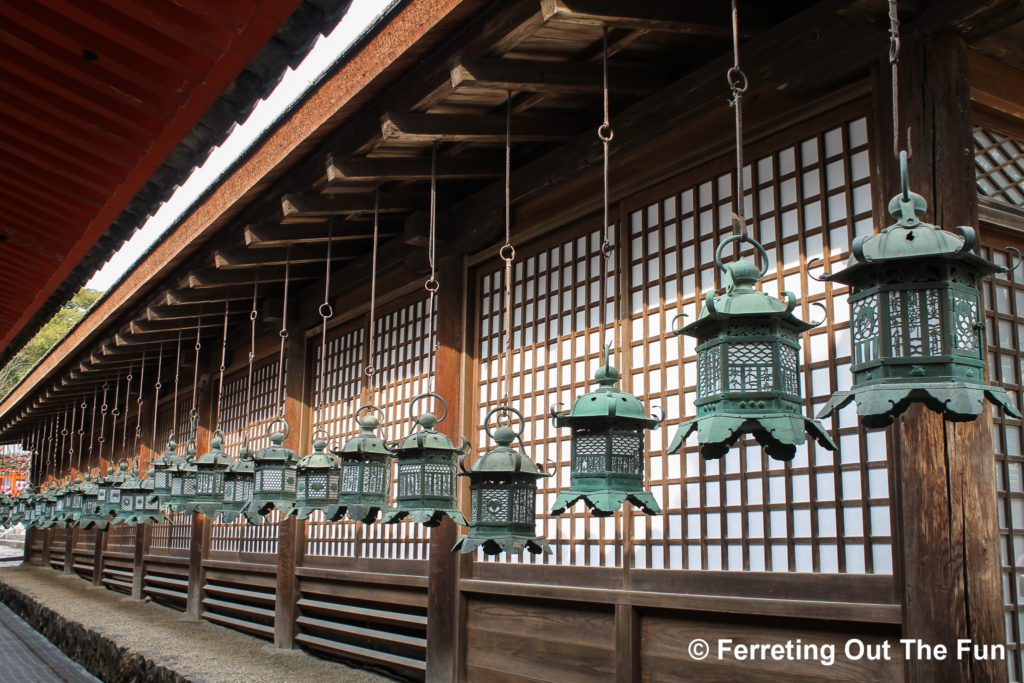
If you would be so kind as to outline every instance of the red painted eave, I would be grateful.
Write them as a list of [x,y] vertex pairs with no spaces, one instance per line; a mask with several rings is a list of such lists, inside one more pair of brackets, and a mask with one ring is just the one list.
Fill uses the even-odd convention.
[[86,4],[74,0],[0,0],[0,209],[0,262],[22,287],[5,286],[0,301],[0,350],[6,349],[63,282],[185,136],[293,12],[302,0],[95,0]]

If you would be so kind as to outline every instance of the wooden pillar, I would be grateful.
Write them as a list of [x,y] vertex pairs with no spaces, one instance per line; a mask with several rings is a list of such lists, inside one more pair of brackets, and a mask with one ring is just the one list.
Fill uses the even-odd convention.
[[[201,513],[196,512],[192,514],[192,523],[189,558],[188,577],[188,588],[186,608],[186,616],[195,619],[201,618],[202,610],[204,576],[203,563],[209,552],[210,538],[210,519]],[[200,385],[197,393],[198,397],[196,433],[195,437],[197,454],[204,452],[210,444],[213,402],[210,378],[210,374],[200,376]],[[217,364],[219,367],[219,355],[217,355]]]
[[[290,649],[295,647],[295,631],[296,603],[299,597],[295,568],[301,566],[305,547],[305,520],[298,520],[293,514],[279,523],[278,548],[278,565],[275,601],[275,617],[274,646],[281,648]],[[307,372],[306,341],[302,334],[293,334],[286,349],[286,391],[285,418],[290,427],[285,446],[296,450],[300,457],[305,446],[309,443],[310,431],[309,421],[310,415],[305,380],[312,375]],[[294,332],[299,332],[300,312],[296,302],[290,302],[287,326]]]
[[42,566],[47,567],[49,566],[50,554],[50,549],[52,534],[52,527],[45,530],[36,529],[42,537],[42,553],[41,562]]
[[[451,551],[459,535],[459,526],[446,516],[441,525],[431,530],[428,591],[428,606],[426,668],[426,681],[454,681],[457,673],[458,591],[459,555]],[[437,427],[457,444],[461,443],[460,432],[462,425],[459,418],[464,410],[461,399],[465,340],[465,308],[464,261],[461,256],[452,256],[441,261],[437,280],[442,283],[437,296],[436,329],[436,390],[447,401],[450,418]]]
[[102,586],[103,562],[103,550],[107,535],[106,530],[97,529],[95,535],[92,582],[94,586]]
[[23,563],[28,564],[31,560],[31,551],[33,543],[38,532],[38,530],[31,528],[27,528],[25,531],[25,539],[23,549]]
[[151,532],[152,526],[145,524],[136,524],[136,535],[133,560],[132,597],[139,599],[143,599],[144,565],[144,555],[149,546]]
[[[902,590],[903,638],[917,639],[929,645],[944,644],[951,655],[944,660],[912,658],[906,663],[909,681],[962,680],[1007,680],[1005,662],[957,659],[957,640],[965,639],[976,644],[1005,644],[1001,592],[996,509],[997,498],[990,408],[972,423],[949,423],[918,403],[898,419],[894,428],[896,480],[897,570]],[[901,139],[906,140],[906,126],[911,132],[910,185],[929,202],[928,220],[946,228],[978,224],[966,46],[960,37],[936,35],[903,40],[900,68]],[[873,161],[878,181],[874,189],[875,215],[889,223],[885,202],[899,191],[899,176],[891,144],[887,62],[877,71],[875,120],[876,142]]]
[[79,531],[78,527],[68,528],[66,535],[65,548],[65,559],[63,569],[63,574],[73,574],[74,550],[77,542]]

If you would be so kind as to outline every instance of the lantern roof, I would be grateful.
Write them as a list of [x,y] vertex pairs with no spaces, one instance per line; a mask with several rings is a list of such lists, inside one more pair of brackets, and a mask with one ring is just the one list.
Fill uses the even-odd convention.
[[647,415],[643,402],[636,396],[617,387],[621,375],[610,363],[611,348],[609,344],[605,349],[605,363],[596,371],[594,379],[599,386],[596,390],[579,396],[574,402],[569,414],[552,411],[560,427],[566,420],[596,418],[618,418],[638,421],[646,428],[655,428],[661,421]]
[[180,466],[186,464],[186,460],[176,453],[177,444],[172,437],[167,444],[165,452],[160,455],[154,462],[154,466],[163,469],[172,469]]
[[83,483],[81,486],[81,492],[83,496],[98,496],[98,488],[96,482],[93,481],[90,473],[87,473]]
[[526,454],[511,447],[512,443],[519,437],[509,425],[500,425],[491,433],[491,437],[498,443],[497,447],[483,454],[475,460],[469,472],[471,474],[486,472],[505,472],[519,474],[533,475],[539,477],[547,475]]
[[955,262],[974,271],[981,277],[1008,270],[973,253],[977,235],[972,227],[957,225],[960,235],[921,220],[927,209],[926,199],[906,188],[906,168],[901,168],[905,189],[890,200],[888,209],[896,222],[877,233],[855,238],[851,244],[851,252],[846,268],[839,272],[825,275],[824,279],[849,284],[856,283],[866,273],[875,268],[908,261],[925,259],[929,261],[942,260]]
[[234,460],[229,457],[223,450],[223,438],[218,434],[211,439],[210,450],[199,456],[193,463],[197,466],[204,466],[208,468],[213,468],[228,469],[234,464]]
[[141,488],[141,483],[136,475],[136,471],[130,471],[119,484],[117,488],[124,490],[136,490]]
[[[791,292],[785,291],[786,302],[754,288],[767,271],[768,265],[767,251],[756,240],[737,235],[723,240],[716,251],[715,262],[723,272],[721,293],[717,295],[712,291],[705,294],[705,304],[697,320],[682,328],[679,332],[698,338],[712,334],[714,330],[733,318],[755,319],[759,318],[776,319],[800,333],[816,326],[791,315],[797,304],[797,298]],[[725,247],[731,243],[740,240],[749,241],[761,256],[763,266],[759,269],[751,260],[740,258],[727,265],[722,262],[722,254]]]
[[254,462],[251,450],[246,447],[242,451],[237,458],[229,468],[229,473],[236,475],[250,475],[254,473]]
[[319,438],[313,441],[313,452],[300,459],[296,467],[301,470],[310,469],[331,469],[339,467],[337,457],[332,453],[324,451],[327,445],[326,440]]
[[[380,426],[380,422],[375,415],[369,413],[356,419],[362,432],[347,440],[340,451],[333,451],[339,456],[349,458],[358,458],[363,455],[383,455],[388,456],[393,455],[393,451],[389,448],[383,439],[375,434],[375,430]],[[359,410],[370,409],[369,405]]]
[[253,456],[255,462],[262,464],[268,464],[289,465],[297,461],[297,455],[295,450],[282,446],[286,438],[286,433],[279,430],[274,430],[269,436],[271,445],[258,450]]

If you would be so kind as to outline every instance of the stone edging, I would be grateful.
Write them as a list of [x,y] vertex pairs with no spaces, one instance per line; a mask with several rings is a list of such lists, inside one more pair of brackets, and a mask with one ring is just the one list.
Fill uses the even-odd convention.
[[111,639],[88,629],[78,622],[71,621],[43,605],[27,594],[10,585],[0,581],[0,600],[15,613],[72,659],[80,664],[95,676],[108,683],[127,683],[135,681],[152,681],[156,683],[185,683],[189,680],[172,670],[147,658],[143,655],[124,647],[120,647]]

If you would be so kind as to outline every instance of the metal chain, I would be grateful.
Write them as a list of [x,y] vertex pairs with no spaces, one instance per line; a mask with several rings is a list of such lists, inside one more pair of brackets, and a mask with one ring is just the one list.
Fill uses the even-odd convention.
[[892,104],[893,148],[894,155],[898,158],[900,150],[899,148],[900,132],[898,99],[899,95],[898,84],[898,65],[901,46],[899,29],[900,25],[896,0],[888,0],[888,12],[890,23],[889,34],[890,38],[889,53],[889,61],[891,66]]
[[251,417],[251,401],[253,366],[255,351],[256,323],[258,315],[257,305],[258,287],[258,270],[254,279],[252,306],[249,316],[251,324],[251,339],[250,348],[248,356],[248,370],[246,391],[245,424],[243,450],[248,450],[250,441]]
[[730,105],[734,110],[735,118],[736,160],[736,174],[734,196],[733,225],[734,233],[741,236],[750,237],[749,231],[744,214],[744,173],[742,105],[742,97],[748,87],[748,80],[740,65],[739,45],[738,13],[736,0],[732,0],[731,5],[733,51],[734,65],[727,70],[727,78],[732,94]]
[[121,459],[126,461],[128,452],[127,445],[127,434],[128,422],[129,404],[131,392],[131,386],[133,378],[131,366],[126,377],[126,392],[124,414],[124,423],[122,429],[122,446]]
[[436,345],[434,338],[434,320],[435,298],[439,290],[439,283],[436,277],[436,192],[437,170],[437,140],[432,146],[431,167],[430,206],[428,244],[427,252],[430,269],[430,276],[423,286],[429,294],[427,311],[428,315],[427,324],[427,353],[430,388],[431,392],[435,391],[436,379],[435,375],[436,361],[435,357]]
[[139,386],[138,397],[136,402],[137,406],[137,417],[134,437],[133,450],[136,456],[137,462],[141,457],[141,453],[139,449],[139,443],[141,436],[141,430],[143,406],[144,402],[143,398],[144,386],[144,376],[146,357],[146,353],[144,349],[142,360],[140,367]]
[[100,432],[96,442],[99,444],[98,455],[98,463],[101,468],[100,474],[103,475],[102,468],[103,450],[106,439],[105,434],[105,422],[109,407],[107,403],[107,396],[109,388],[108,382],[104,382],[102,386],[103,391],[102,402],[100,409],[101,420],[100,425]]
[[604,26],[602,44],[603,112],[603,120],[597,131],[598,136],[602,143],[603,153],[603,217],[602,230],[603,240],[601,245],[602,261],[603,268],[601,284],[602,290],[599,297],[601,336],[604,341],[607,325],[607,312],[604,300],[608,292],[608,285],[614,251],[611,240],[609,214],[609,168],[610,146],[614,133],[610,120],[608,73],[608,27]]
[[90,422],[89,445],[89,455],[86,462],[91,461],[95,442],[95,425],[97,409],[98,386],[94,384],[94,392]]
[[194,445],[197,437],[198,415],[198,411],[196,402],[198,385],[199,359],[200,351],[202,347],[200,337],[202,314],[197,320],[197,326],[196,339],[194,347],[195,351],[193,389],[189,417],[190,421],[189,434],[189,442]]
[[510,182],[511,158],[511,103],[512,93],[508,90],[506,108],[505,172],[504,200],[505,226],[505,243],[499,251],[499,255],[504,262],[504,277],[505,281],[504,302],[504,367],[502,375],[504,387],[502,392],[504,405],[508,405],[511,391],[512,355],[511,351],[512,329],[512,317],[511,313],[512,295],[512,267],[515,257],[515,251],[510,238],[511,221],[510,208],[511,199]]
[[219,369],[219,375],[217,395],[217,407],[215,415],[214,430],[215,434],[220,428],[220,424],[222,412],[222,403],[226,356],[228,318],[229,314],[229,303],[225,299],[222,333],[222,351]]
[[154,401],[153,424],[151,442],[152,445],[151,450],[155,452],[158,448],[157,439],[160,394],[162,386],[162,370],[163,358],[162,354],[163,350],[163,343],[161,342],[158,349],[158,356],[157,377],[154,388]]
[[178,334],[174,380],[174,391],[172,399],[172,420],[170,429],[169,440],[172,439],[176,441],[178,424],[177,425],[178,406],[179,402],[178,398],[179,392],[179,379],[181,359],[181,351],[182,331],[179,327]]
[[319,308],[318,312],[322,319],[322,327],[319,374],[317,380],[317,389],[314,410],[314,423],[316,427],[314,434],[323,430],[322,417],[323,392],[326,381],[325,373],[326,367],[326,340],[328,320],[333,316],[333,310],[329,302],[330,286],[330,271],[334,221],[329,221],[328,226],[328,240],[325,267],[325,277],[324,300]]
[[376,357],[376,338],[375,334],[376,318],[376,284],[378,245],[379,221],[379,187],[376,187],[374,195],[373,233],[371,260],[371,285],[368,327],[368,362],[364,371],[367,378],[367,394],[371,405],[375,405],[376,375],[375,361]]
[[[60,433],[61,438],[59,471],[63,471],[64,467],[65,456],[69,454],[65,450],[67,439],[69,433],[68,426],[68,421],[70,408],[70,404],[66,409],[64,416],[64,419]],[[68,460],[68,468],[70,468],[70,457]],[[71,450],[73,451],[73,446]]]
[[81,404],[80,405],[81,412],[79,422],[79,427],[77,431],[78,437],[78,449],[76,467],[76,471],[81,472],[81,461],[84,448],[83,447],[84,436],[85,432],[84,427],[86,410],[88,405],[86,401],[86,395],[83,395]]
[[287,390],[284,384],[286,342],[288,338],[287,322],[288,318],[288,298],[290,267],[290,243],[286,247],[286,256],[282,310],[282,326],[279,332],[280,340],[279,365],[278,363],[276,397],[278,405],[279,417],[283,419],[285,415],[285,396],[283,392]]

